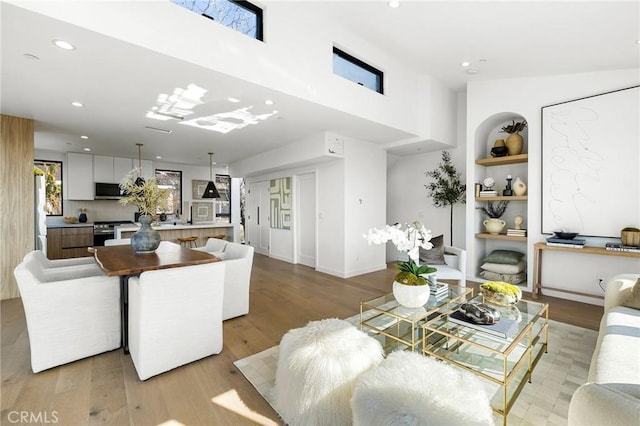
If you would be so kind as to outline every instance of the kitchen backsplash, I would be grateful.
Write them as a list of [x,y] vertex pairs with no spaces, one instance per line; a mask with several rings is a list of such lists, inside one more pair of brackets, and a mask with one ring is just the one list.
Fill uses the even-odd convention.
[[[129,220],[134,221],[134,214],[137,210],[137,206],[129,205],[124,206],[116,200],[94,200],[85,201],[63,200],[63,216],[79,216],[79,209],[87,209],[86,213],[88,222],[103,221]],[[62,217],[58,216],[49,216],[46,223],[57,223],[62,221]]]

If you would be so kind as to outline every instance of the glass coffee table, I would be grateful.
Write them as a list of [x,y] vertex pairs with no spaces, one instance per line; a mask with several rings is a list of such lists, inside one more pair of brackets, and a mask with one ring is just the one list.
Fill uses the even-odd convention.
[[[522,300],[513,306],[507,307],[493,306],[501,312],[502,318],[509,318],[517,322],[517,330],[512,337],[500,337],[449,321],[448,313],[429,319],[422,325],[423,329],[422,349],[424,354],[471,372],[488,381],[487,386],[491,400],[493,411],[503,416],[503,424],[507,425],[507,416],[525,384],[531,381],[532,373],[543,353],[547,352],[548,338],[548,304]],[[481,294],[471,300],[476,303],[484,301]],[[455,311],[460,303],[452,303],[450,312]]]
[[[429,319],[434,319],[445,314],[473,296],[473,289],[449,285],[448,296],[438,299],[432,295],[425,306],[413,309],[400,306],[391,293],[365,302],[360,303],[360,328],[380,341],[386,353],[396,350],[419,350],[422,342],[422,333],[421,326]],[[455,303],[455,307],[451,305]]]

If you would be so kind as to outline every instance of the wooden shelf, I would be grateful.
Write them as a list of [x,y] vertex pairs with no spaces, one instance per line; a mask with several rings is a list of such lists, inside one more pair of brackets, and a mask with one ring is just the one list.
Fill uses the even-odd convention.
[[507,240],[516,241],[521,241],[525,242],[527,241],[527,237],[519,236],[509,236],[505,234],[498,234],[480,233],[476,233],[475,236],[476,238],[489,239]]
[[485,201],[526,201],[528,200],[528,196],[524,195],[525,196],[502,196],[480,197],[476,197],[475,200],[480,202]]
[[488,158],[479,159],[475,161],[476,164],[484,166],[493,166],[513,164],[524,163],[528,162],[528,153],[516,155],[500,157]]

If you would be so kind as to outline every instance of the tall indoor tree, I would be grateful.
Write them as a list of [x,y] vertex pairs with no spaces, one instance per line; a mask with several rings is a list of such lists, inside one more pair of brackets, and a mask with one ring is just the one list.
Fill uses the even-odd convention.
[[434,181],[426,185],[427,195],[433,198],[433,202],[436,207],[441,207],[450,206],[450,237],[451,245],[453,245],[453,205],[460,202],[465,203],[466,184],[462,183],[460,174],[451,162],[451,154],[447,151],[442,151],[442,161],[435,170],[425,172],[426,176],[434,179]]

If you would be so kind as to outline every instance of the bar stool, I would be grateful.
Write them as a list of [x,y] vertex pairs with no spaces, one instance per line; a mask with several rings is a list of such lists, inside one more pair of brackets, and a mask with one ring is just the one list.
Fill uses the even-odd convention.
[[198,237],[196,236],[190,236],[186,237],[182,237],[176,239],[180,244],[182,246],[190,248],[194,248],[197,247],[197,241]]
[[226,235],[224,234],[220,234],[216,235],[208,236],[207,239],[212,238],[224,240],[226,240]]

